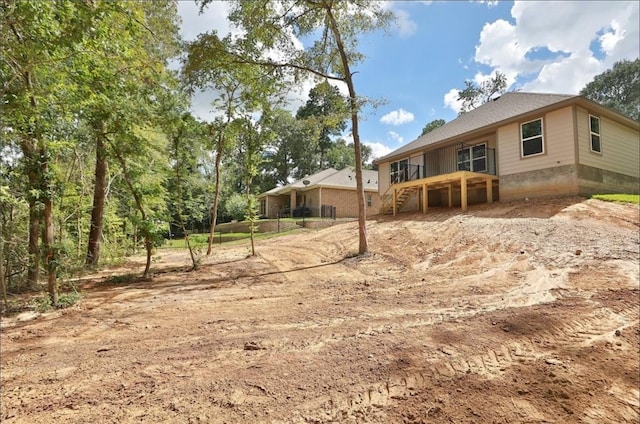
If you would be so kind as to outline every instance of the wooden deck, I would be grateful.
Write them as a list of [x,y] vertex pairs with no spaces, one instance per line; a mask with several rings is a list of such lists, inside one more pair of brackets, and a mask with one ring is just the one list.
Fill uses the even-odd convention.
[[[421,201],[421,208],[423,213],[427,213],[428,209],[428,191],[436,189],[448,189],[448,206],[452,207],[454,190],[460,190],[461,210],[466,212],[467,208],[468,190],[483,185],[486,189],[486,195],[487,203],[493,203],[493,185],[499,181],[496,175],[466,171],[458,171],[451,173],[445,174],[404,182],[392,185],[389,190],[393,215],[396,215],[403,201],[418,192],[422,192]],[[385,207],[383,201],[383,213],[387,213],[391,212],[391,207]]]

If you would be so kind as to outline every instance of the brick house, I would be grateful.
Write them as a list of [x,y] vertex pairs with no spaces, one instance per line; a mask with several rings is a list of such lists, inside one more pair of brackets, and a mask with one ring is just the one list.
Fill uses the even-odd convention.
[[[356,186],[355,169],[350,167],[339,171],[332,168],[326,169],[315,174],[305,177],[285,186],[275,188],[259,195],[260,215],[272,219],[281,216],[295,216],[298,212],[302,217],[302,207],[307,210],[305,216],[342,218],[358,218],[358,204],[356,194]],[[367,216],[379,214],[381,206],[380,197],[378,193],[378,171],[363,170],[363,179]]]
[[374,161],[378,168],[379,193],[383,201],[382,213],[395,213],[405,210],[421,210],[425,213],[429,206],[459,206],[465,211],[468,203],[491,202],[495,199],[507,200],[556,195],[584,195],[609,192],[638,193],[640,178],[640,126],[638,122],[581,96],[515,92],[509,92],[459,117],[385,156]]

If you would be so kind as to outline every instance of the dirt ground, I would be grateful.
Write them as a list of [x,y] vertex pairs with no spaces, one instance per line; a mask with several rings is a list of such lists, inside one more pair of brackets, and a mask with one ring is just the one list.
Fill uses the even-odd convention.
[[2,423],[587,423],[637,423],[640,418],[639,391],[639,207],[577,198],[563,198],[472,206],[467,213],[446,209],[369,220],[367,226],[371,255],[357,258],[357,223],[350,222],[319,230],[305,230],[257,243],[257,257],[248,257],[248,243],[218,246],[197,272],[189,272],[187,252],[160,251],[151,280],[107,278],[143,270],[141,258],[81,280],[83,299],[70,309],[40,316],[25,314],[3,318],[1,338]]

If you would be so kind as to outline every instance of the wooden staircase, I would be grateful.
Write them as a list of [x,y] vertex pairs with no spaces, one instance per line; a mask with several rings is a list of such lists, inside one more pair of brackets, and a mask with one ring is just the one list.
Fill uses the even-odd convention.
[[[396,210],[399,211],[406,202],[421,189],[417,186],[413,186],[400,189],[397,194],[396,205]],[[384,195],[383,200],[383,207],[382,214],[393,214],[394,207],[393,202],[393,193],[389,193]]]

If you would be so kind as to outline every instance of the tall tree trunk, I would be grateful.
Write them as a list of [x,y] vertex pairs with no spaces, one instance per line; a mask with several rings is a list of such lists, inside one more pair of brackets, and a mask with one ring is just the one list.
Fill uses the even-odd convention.
[[356,189],[359,214],[358,218],[359,226],[359,254],[363,255],[369,252],[366,224],[366,213],[364,189],[362,173],[362,164],[361,147],[358,126],[358,108],[356,95],[349,63],[337,24],[329,6],[327,12],[332,32],[334,35],[344,71],[344,78],[349,91],[352,126],[354,145],[356,176]]
[[[39,202],[38,195],[28,194],[29,218],[28,247],[28,261],[27,280],[31,286],[35,286],[39,283],[40,265],[40,252],[39,248],[40,228],[41,212],[38,204]],[[29,191],[38,192],[41,187],[37,155],[32,141],[28,140],[23,140],[21,144],[21,148],[25,159]]]
[[92,267],[97,265],[99,260],[102,234],[104,207],[106,192],[108,166],[106,149],[104,137],[104,123],[102,123],[101,128],[97,130],[96,145],[95,181],[93,203],[91,218],[90,231],[88,241],[87,254],[85,262],[85,267]]
[[0,217],[0,286],[2,293],[2,298],[4,306],[4,310],[7,311],[8,309],[8,303],[6,291],[5,269],[4,266],[4,246],[5,242],[4,233],[4,221],[3,217]]
[[[29,198],[29,226],[28,249],[28,265],[27,278],[30,285],[34,286],[38,284],[40,271],[40,253],[39,248],[40,226],[40,222],[41,214],[38,205],[37,199],[33,198]],[[32,176],[30,172],[29,178],[31,188]]]
[[43,240],[43,246],[45,254],[45,266],[47,270],[47,288],[51,303],[54,307],[58,305],[58,291],[56,274],[57,264],[57,258],[53,248],[54,236],[53,215],[53,211],[51,198],[47,196],[44,200],[44,217]]
[[43,207],[43,222],[42,241],[44,253],[44,264],[47,271],[47,289],[52,306],[58,306],[58,291],[56,275],[57,270],[57,259],[54,249],[54,221],[53,214],[51,173],[47,149],[45,141],[41,139],[38,147],[41,181],[41,192]]
[[213,204],[211,210],[211,222],[209,240],[208,239],[207,257],[211,254],[217,217],[217,212],[219,201],[219,196],[221,184],[220,179],[221,172],[220,171],[221,160],[223,152],[224,142],[222,133],[220,132],[218,135],[217,148],[215,164],[215,171],[216,181]]

